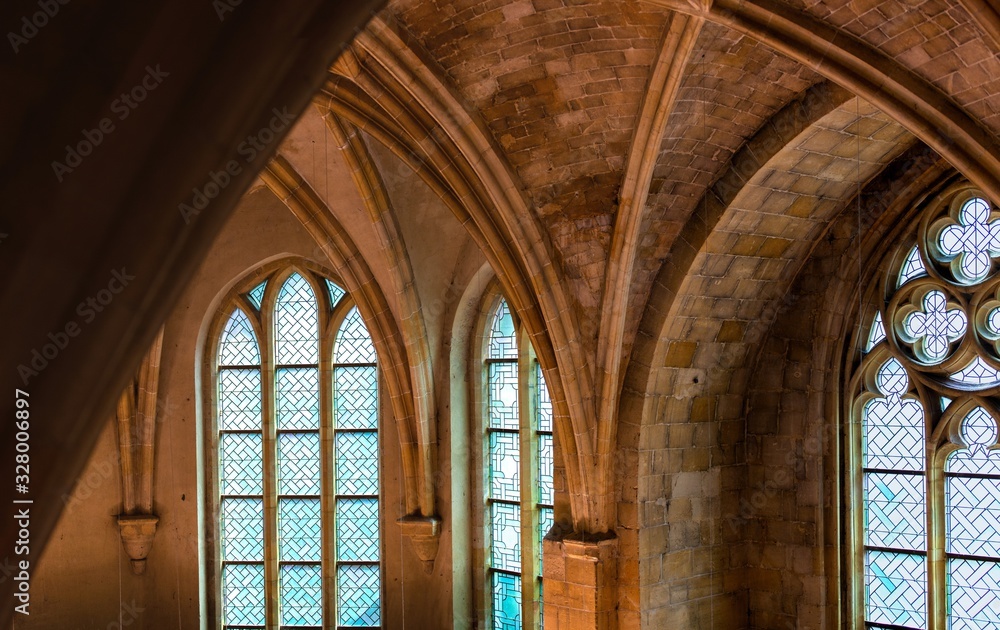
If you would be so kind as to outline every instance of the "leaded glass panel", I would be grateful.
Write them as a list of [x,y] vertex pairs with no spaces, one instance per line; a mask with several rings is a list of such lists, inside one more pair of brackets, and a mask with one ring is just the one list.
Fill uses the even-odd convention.
[[515,432],[506,432],[492,431],[489,435],[490,469],[490,498],[511,501],[520,501],[520,453],[519,435]]
[[897,286],[901,286],[907,282],[918,277],[928,275],[917,246],[913,247],[908,255],[906,260],[900,271],[900,277]]
[[538,473],[539,503],[550,505],[554,503],[553,473],[553,440],[552,436],[543,434],[538,436],[539,446],[539,469]]
[[521,576],[495,572],[492,575],[493,611],[493,630],[521,630]]
[[279,553],[279,559],[284,562],[313,561],[318,563],[321,559],[321,531],[320,500],[315,498],[281,498],[278,503]]
[[222,574],[223,610],[223,623],[228,627],[263,627],[265,623],[265,589],[264,566],[259,564],[224,565]]
[[334,349],[334,363],[372,364],[376,363],[376,354],[371,338],[358,310],[355,306],[349,312],[338,333]]
[[867,620],[871,622],[921,628],[926,626],[926,561],[923,555],[906,554],[869,550],[866,555],[866,568]]
[[265,281],[258,285],[247,294],[249,299],[256,308],[260,310],[262,303],[263,297],[267,282]]
[[221,336],[218,353],[218,366],[255,366],[260,364],[260,355],[255,333],[249,319],[243,311],[237,308],[233,312],[226,324]]
[[918,551],[925,548],[925,479],[923,475],[883,473],[869,473],[864,474],[866,503],[865,518],[867,536],[866,545]]
[[490,509],[492,540],[492,550],[491,559],[493,568],[513,572],[519,572],[521,568],[520,539],[521,532],[520,511],[519,505],[493,502]]
[[260,495],[263,491],[262,437],[260,433],[227,433],[220,436],[220,494],[225,495]]
[[222,560],[231,562],[242,561],[263,561],[263,503],[261,499],[253,498],[224,498],[221,502],[221,536],[222,540],[221,551]]
[[997,442],[997,427],[995,422],[988,412],[981,407],[975,407],[963,420],[962,431],[963,439],[969,447],[952,453],[948,459],[946,466],[946,473],[982,474],[987,475],[1000,475],[1000,449],[990,448]]
[[940,361],[946,357],[951,343],[964,335],[967,325],[966,314],[959,308],[949,308],[945,294],[940,291],[934,290],[927,293],[922,302],[923,310],[913,312],[904,319],[904,330],[917,342],[917,346],[931,361]]
[[517,344],[513,320],[506,301],[502,300],[494,313],[489,336],[487,359],[517,359]]
[[336,306],[346,293],[343,289],[328,279],[324,280],[330,296],[330,303],[332,306]]
[[347,366],[334,368],[334,415],[335,427],[339,429],[376,429],[378,416],[377,387],[377,377],[376,368],[365,366],[359,367]]
[[293,273],[285,282],[278,296],[275,312],[276,365],[305,365],[318,363],[318,307],[316,297],[310,284],[299,274]]
[[990,204],[982,198],[973,198],[966,202],[959,211],[958,222],[942,229],[939,236],[939,247],[946,256],[958,258],[962,276],[970,283],[980,282],[986,278],[992,267],[991,259],[1000,256],[1000,221],[990,221]]
[[880,343],[886,339],[886,334],[884,324],[883,324],[881,312],[876,312],[870,331],[868,340],[865,351],[868,352],[872,350],[878,343]]
[[984,362],[980,357],[976,356],[970,363],[958,372],[952,375],[952,379],[964,385],[969,385],[979,388],[985,387],[1000,382],[1000,372],[994,369]]
[[322,622],[322,575],[320,565],[285,565],[280,568],[280,623],[284,626],[296,627],[307,626],[320,626]]
[[947,481],[947,516],[949,536],[948,552],[952,553],[1000,558],[1000,479],[977,478],[948,476]]
[[339,565],[337,569],[338,615],[338,625],[349,627],[378,627],[381,623],[380,596],[380,578],[378,565]]
[[347,499],[341,498],[336,501],[337,521],[337,558],[341,561],[369,561],[376,562],[380,559],[379,540],[378,499]]
[[219,371],[219,430],[260,430],[262,407],[260,370],[256,368],[249,369],[224,369]]
[[553,432],[552,417],[552,404],[550,394],[540,365],[536,363],[536,378],[538,393],[537,416],[537,430],[544,432]]
[[319,373],[317,368],[308,368],[280,368],[276,370],[276,390],[277,426],[279,430],[296,429],[319,429]]
[[863,432],[862,441],[864,468],[919,471],[924,469],[924,415],[922,407],[918,401],[900,396],[907,389],[907,379],[901,365],[894,359],[890,359],[880,368],[877,378],[880,388],[888,396],[874,399],[865,404],[862,421]]
[[278,493],[282,495],[320,495],[320,449],[319,434],[315,432],[304,433],[281,433],[277,435],[278,449]]
[[376,432],[338,432],[335,438],[337,494],[356,495],[374,495],[378,493],[378,437]]
[[951,558],[948,562],[949,574],[948,586],[950,630],[1000,630],[1000,562]]
[[518,400],[518,367],[516,362],[496,362],[488,364],[489,409],[489,428],[518,430],[520,426]]

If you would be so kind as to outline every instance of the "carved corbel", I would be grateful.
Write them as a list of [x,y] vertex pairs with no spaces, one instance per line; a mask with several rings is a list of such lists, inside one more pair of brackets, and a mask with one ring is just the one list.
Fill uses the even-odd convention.
[[436,516],[427,517],[415,515],[401,517],[397,522],[401,528],[403,535],[410,539],[411,547],[422,562],[425,573],[431,573],[438,550],[441,530],[441,519]]
[[130,559],[133,573],[139,575],[144,574],[146,558],[153,543],[158,517],[152,513],[153,497],[154,446],[157,409],[157,387],[159,378],[163,333],[162,328],[143,360],[135,378],[120,396],[116,412],[123,499],[122,513],[117,518],[123,545]]

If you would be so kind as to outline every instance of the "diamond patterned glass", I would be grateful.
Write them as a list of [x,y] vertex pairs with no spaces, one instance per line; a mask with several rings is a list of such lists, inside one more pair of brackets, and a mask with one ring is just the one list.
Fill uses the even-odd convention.
[[338,367],[334,369],[334,417],[335,427],[339,429],[376,429],[378,419],[377,376],[375,367]]
[[931,361],[940,361],[946,357],[951,343],[964,335],[967,325],[966,314],[959,308],[948,308],[946,295],[940,291],[934,290],[927,293],[923,300],[923,310],[912,313],[904,319],[904,328],[906,333],[916,340],[915,344]]
[[339,565],[337,569],[338,615],[337,625],[351,627],[376,627],[381,625],[380,594],[380,578],[378,565]]
[[319,374],[317,368],[278,368],[276,372],[276,405],[278,429],[319,429]]
[[491,559],[493,568],[516,572],[521,571],[520,535],[521,529],[519,505],[515,505],[493,502],[490,507],[490,515],[492,535],[492,550]]
[[335,454],[337,489],[337,494],[352,495],[378,495],[378,437],[375,431],[370,432],[338,432],[335,437]]
[[376,354],[371,338],[358,310],[355,306],[350,310],[340,328],[334,348],[334,362],[340,364],[376,364]]
[[876,312],[870,331],[868,340],[865,351],[869,352],[877,345],[886,339],[885,327],[882,318],[881,312]]
[[286,280],[279,293],[275,309],[275,331],[276,365],[305,365],[318,363],[318,308],[316,298],[311,286],[301,275],[294,273]]
[[925,479],[923,475],[896,474],[890,473],[864,473],[864,488],[866,500],[865,521],[867,536],[866,544],[871,546],[913,550],[923,550],[925,546]]
[[518,367],[516,362],[498,362],[488,364],[489,410],[489,428],[519,430],[518,382]]
[[223,599],[223,623],[227,627],[265,626],[265,582],[263,565],[255,564],[253,565],[227,565],[223,567],[222,585]]
[[919,253],[918,248],[914,246],[908,255],[906,260],[901,268],[899,281],[896,288],[917,277],[928,275],[926,269]]
[[219,421],[219,430],[260,430],[262,407],[260,370],[256,368],[251,369],[223,369],[218,372],[219,388],[219,401],[218,405]]
[[247,295],[250,300],[258,310],[260,310],[266,285],[266,281],[261,283],[251,290]]
[[285,565],[280,567],[279,577],[280,585],[280,623],[284,626],[320,626],[322,622],[322,574],[320,565]]
[[329,293],[331,306],[336,306],[340,300],[346,293],[343,289],[328,279],[324,279]]
[[517,359],[517,345],[513,319],[505,300],[501,300],[493,316],[489,336],[487,359]]
[[283,495],[320,495],[320,447],[319,434],[315,432],[309,433],[282,433],[277,435],[278,449],[278,494]]
[[261,499],[239,498],[225,498],[221,503],[222,561],[263,561],[263,503]]
[[515,432],[505,432],[491,431],[489,435],[490,469],[490,498],[512,501],[520,501],[519,468],[520,464],[519,435]]
[[949,562],[949,630],[1000,630],[1000,562],[981,561],[951,558]]
[[283,561],[312,561],[319,562],[321,558],[321,533],[320,500],[313,498],[304,499],[296,498],[278,499],[279,559]]
[[336,505],[337,519],[337,557],[339,561],[369,561],[376,562],[380,559],[379,542],[378,499],[337,499]]
[[262,446],[262,437],[260,433],[228,433],[220,435],[219,447],[220,451],[219,463],[220,467],[220,494],[225,495],[262,495],[263,473]]
[[538,435],[538,450],[539,468],[538,473],[539,503],[550,505],[554,504],[553,473],[553,440],[552,435]]
[[260,355],[255,333],[249,320],[245,313],[237,308],[233,312],[227,322],[221,335],[218,353],[218,366],[255,366],[260,364]]
[[991,271],[991,259],[1000,256],[1000,221],[990,221],[990,205],[985,199],[975,198],[966,202],[959,211],[958,222],[942,229],[939,236],[939,246],[944,254],[950,257],[958,257],[962,277],[971,283],[981,282]]
[[521,577],[517,575],[512,575],[496,572],[492,572],[493,610],[493,630],[521,630]]
[[924,556],[870,550],[866,552],[866,578],[867,621],[876,623],[891,624],[921,628],[926,625],[926,562]]

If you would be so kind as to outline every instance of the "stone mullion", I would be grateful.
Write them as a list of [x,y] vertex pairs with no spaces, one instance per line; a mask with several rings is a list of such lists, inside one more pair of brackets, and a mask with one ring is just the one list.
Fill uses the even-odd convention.
[[927,543],[928,603],[928,630],[947,630],[947,568],[946,545],[947,532],[944,464],[931,450],[927,460],[926,482],[927,500],[926,511],[928,538]]
[[518,338],[517,384],[518,394],[518,410],[519,500],[519,509],[521,528],[521,566],[522,628],[534,628],[532,621],[535,615],[534,560],[531,550],[533,546],[533,535],[532,526],[534,513],[530,451],[531,433],[530,428],[531,396],[527,366],[528,362],[523,340]]
[[[321,537],[323,627],[329,630],[336,628],[336,568],[335,545],[335,460],[333,412],[332,349],[337,330],[331,328],[330,319],[326,309],[320,308],[319,321],[320,338],[319,355],[320,454],[321,460]],[[324,304],[327,300],[319,300],[320,305]]]
[[261,372],[263,455],[264,557],[265,591],[265,625],[268,630],[279,630],[279,600],[277,530],[276,412],[274,338],[274,308],[281,283],[275,283],[275,287],[268,287],[269,296],[262,305],[261,325],[262,337],[259,343],[261,358]]

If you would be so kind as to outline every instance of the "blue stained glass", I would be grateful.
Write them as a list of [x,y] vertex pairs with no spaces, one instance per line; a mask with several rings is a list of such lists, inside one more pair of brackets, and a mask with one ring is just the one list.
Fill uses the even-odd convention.
[[519,430],[518,381],[518,367],[516,362],[489,363],[488,370],[489,404],[489,428]]
[[520,572],[521,564],[520,537],[521,533],[520,512],[520,506],[493,502],[490,507],[490,515],[492,539],[491,567],[505,571]]
[[344,290],[330,280],[325,278],[325,282],[330,296],[330,303],[332,306],[336,306],[340,300],[346,293]]
[[948,584],[949,596],[949,630],[1000,630],[1000,572],[1000,562],[983,561],[952,558],[948,560],[949,568]]
[[222,500],[220,525],[222,542],[222,560],[227,561],[263,561],[263,503],[261,499],[226,498]]
[[320,446],[318,433],[282,433],[277,435],[278,447],[278,493],[282,495],[320,495]]
[[348,313],[338,333],[334,348],[334,362],[340,364],[376,364],[376,354],[372,340],[357,307],[353,307]]
[[337,433],[335,438],[337,494],[358,495],[378,495],[378,437],[376,432],[365,432]]
[[276,404],[278,429],[319,429],[319,401],[318,368],[279,368],[276,372]]
[[924,498],[925,480],[923,475],[905,475],[889,473],[864,473],[866,544],[872,546],[914,550],[922,550],[926,547],[925,524],[926,511]]
[[901,268],[899,280],[897,284],[897,288],[909,281],[915,278],[927,275],[927,272],[917,247],[915,245],[908,255],[906,260]]
[[254,626],[265,626],[265,614],[264,569],[263,565],[224,565],[222,578],[223,586],[223,622],[227,627]]
[[380,559],[379,539],[378,499],[346,499],[340,498],[336,500],[337,556],[338,561],[369,561],[376,562]]
[[886,339],[886,335],[881,313],[877,311],[870,330],[869,337],[865,350],[865,352],[869,352],[879,343]]
[[263,464],[262,459],[262,436],[258,433],[229,433],[220,435],[220,495],[262,495]]
[[540,364],[535,363],[538,395],[537,416],[537,431],[551,432],[553,430],[552,423],[552,416],[553,412],[551,399]]
[[337,569],[338,615],[337,625],[351,627],[376,627],[381,625],[380,594],[380,574],[378,565],[339,565]]
[[493,630],[521,630],[521,577],[517,575],[511,575],[492,571],[493,613]]
[[257,309],[260,310],[265,289],[268,282],[264,281],[251,290],[247,295],[250,300]]
[[318,363],[318,308],[316,298],[312,288],[302,275],[295,273],[286,280],[279,294],[275,308],[276,360],[277,365],[301,365]]
[[554,501],[553,470],[553,437],[550,435],[538,435],[538,476],[539,502],[543,504],[552,505]]
[[498,432],[494,431],[489,433],[490,469],[490,498],[516,501],[520,500],[519,471],[519,435],[515,432]]
[[920,628],[926,625],[926,584],[927,574],[924,556],[869,550],[866,554],[866,592],[867,609],[866,620],[873,623],[892,624]]
[[492,359],[517,359],[517,345],[513,319],[505,300],[501,300],[493,315],[489,336],[487,358]]
[[320,499],[295,499],[279,499],[278,512],[279,544],[279,556],[281,561],[321,561],[321,534]]
[[256,368],[250,369],[225,369],[219,371],[219,430],[261,430],[262,407],[260,370]]
[[245,313],[239,309],[235,309],[227,322],[221,335],[218,356],[218,366],[255,366],[260,364],[260,356],[255,333],[251,324]]
[[285,565],[280,567],[280,609],[281,625],[286,626],[318,626],[322,624],[322,580],[321,567],[317,565]]
[[336,367],[334,371],[334,409],[335,427],[339,429],[377,429],[378,419],[378,396],[376,367]]

